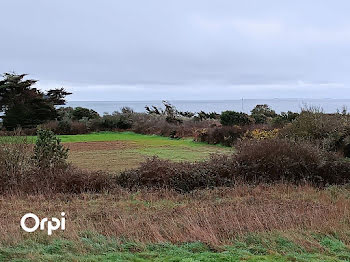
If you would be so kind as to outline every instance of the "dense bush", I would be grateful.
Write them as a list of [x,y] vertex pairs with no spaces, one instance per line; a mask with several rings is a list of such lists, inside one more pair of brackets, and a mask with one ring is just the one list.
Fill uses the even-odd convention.
[[88,122],[80,121],[74,121],[63,119],[65,120],[57,121],[52,121],[42,125],[38,127],[40,128],[50,130],[56,134],[63,135],[69,135],[84,134],[88,133],[92,131],[97,131],[97,129],[93,130],[88,127]]
[[279,130],[277,129],[268,130],[264,129],[256,129],[252,130],[248,130],[244,135],[243,139],[254,139],[258,140],[265,139],[270,139],[277,138],[279,133]]
[[293,182],[307,181],[315,183],[330,184],[335,184],[349,182],[350,174],[350,162],[343,160],[333,153],[327,152],[312,144],[305,142],[298,142],[282,139],[267,139],[263,140],[244,140],[237,146],[236,165],[236,173],[250,181],[254,181],[273,182],[283,180]]
[[169,123],[164,115],[159,115],[138,113],[133,115],[133,126],[131,130],[137,133],[144,134],[153,134],[170,137],[176,138],[181,137],[193,137],[197,129],[199,129],[216,126],[220,125],[217,120],[209,119],[201,121],[197,121],[194,119],[184,119],[181,124],[177,123]]
[[350,146],[350,116],[341,114],[327,114],[320,112],[315,112],[308,110],[310,111],[304,111],[291,123],[281,130],[281,135],[294,140],[307,140],[322,147],[328,151],[341,151],[346,156],[350,156],[348,153]]
[[221,124],[225,126],[242,125],[247,125],[251,123],[252,123],[252,121],[247,114],[241,112],[229,111],[223,111],[220,116],[220,120]]
[[132,119],[126,115],[124,114],[115,112],[111,115],[105,115],[96,121],[95,124],[97,124],[99,129],[102,130],[107,130],[126,129],[130,129],[132,126]]
[[316,185],[337,184],[346,183],[350,181],[350,162],[344,161],[334,154],[323,151],[317,147],[310,144],[294,142],[282,139],[265,139],[261,140],[243,140],[238,147],[238,153],[230,156],[213,156],[210,160],[201,162],[191,163],[175,163],[155,158],[149,160],[136,169],[126,171],[116,178],[117,184],[129,188],[156,187],[166,187],[185,192],[201,188],[223,186],[231,186],[238,182],[236,181],[250,183],[273,183],[277,182],[306,183],[312,183]]
[[87,119],[86,120],[99,118],[100,116],[97,112],[91,109],[80,107],[73,108],[71,107],[62,107],[58,109],[57,110],[58,116],[58,120],[63,120],[78,121],[83,119]]
[[77,107],[73,110],[72,115],[72,119],[75,120],[80,120],[85,118],[86,119],[95,119],[100,117],[98,113],[95,111],[91,109],[81,107]]
[[221,127],[217,127],[209,128],[198,129],[194,134],[194,140],[198,142],[205,142],[211,144],[220,144],[226,146],[232,146],[236,143],[239,138],[243,137],[247,130],[247,128],[238,126],[225,126]]
[[22,134],[19,132],[10,137],[4,136],[0,138],[0,187],[10,189],[16,187],[28,173],[32,171],[33,165],[32,152],[29,144],[26,137],[20,136]]
[[[111,189],[116,186],[112,179],[112,175],[104,172],[92,172],[82,171],[67,165],[56,165],[55,168],[48,168],[46,164],[48,159],[50,164],[58,160],[57,153],[61,151],[58,155],[63,155],[62,162],[65,157],[64,152],[57,146],[57,142],[42,145],[42,142],[47,139],[42,139],[37,148],[47,148],[43,151],[51,157],[43,162],[42,154],[40,149],[36,157],[33,151],[33,146],[28,142],[26,138],[17,133],[14,137],[0,137],[0,194],[15,192],[52,194],[50,193],[70,193],[95,192],[100,192]],[[38,165],[38,159],[46,165]],[[51,136],[50,141],[53,141]]]
[[154,187],[158,188],[165,187],[174,189],[178,191],[187,192],[197,189],[211,187],[224,186],[228,186],[233,184],[232,176],[230,170],[233,165],[230,165],[227,157],[221,156],[217,156],[206,162],[188,163],[190,162],[176,163],[165,160],[161,160],[157,158],[153,158],[148,160],[137,169],[130,170],[122,172],[116,179],[118,185],[132,189],[147,187]]
[[37,139],[34,148],[34,154],[33,158],[35,161],[38,167],[43,168],[49,168],[49,169],[53,168],[64,167],[68,165],[66,161],[68,157],[68,149],[64,147],[61,143],[60,139],[56,137],[53,131],[41,129],[43,130],[38,130],[37,135]]
[[286,112],[281,112],[281,114],[273,118],[272,121],[271,120],[273,126],[282,127],[289,123],[293,122],[299,115],[299,113],[295,113],[293,112],[290,111]]
[[272,119],[277,116],[276,112],[270,108],[267,104],[262,104],[264,105],[256,105],[254,109],[251,110],[251,115],[254,119],[256,124],[263,124],[267,123],[267,121]]

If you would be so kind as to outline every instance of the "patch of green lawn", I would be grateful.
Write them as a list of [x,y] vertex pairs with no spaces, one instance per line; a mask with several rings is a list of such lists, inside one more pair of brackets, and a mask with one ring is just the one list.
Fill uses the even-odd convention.
[[[32,241],[28,240],[16,246],[7,246],[0,247],[0,261],[81,261],[91,261],[150,262],[217,262],[240,261],[320,261],[349,261],[350,253],[350,249],[341,241],[333,237],[325,236],[319,236],[315,244],[323,246],[324,250],[320,249],[311,251],[307,251],[302,247],[280,236],[275,237],[271,237],[262,241],[260,235],[255,235],[256,239],[251,239],[252,235],[240,242],[236,241],[231,246],[221,247],[215,251],[204,244],[199,242],[187,243],[180,245],[174,245],[169,243],[144,245],[127,242],[122,242],[107,238],[101,235],[90,233],[86,233],[80,241],[74,242],[62,239],[57,239],[49,241]],[[340,253],[338,247],[342,247]]]
[[144,147],[136,149],[128,150],[129,151],[141,154],[149,157],[153,156],[157,156],[162,159],[166,159],[174,161],[198,161],[206,159],[212,154],[217,153],[227,153],[231,152],[229,149],[225,150],[225,149],[208,146],[196,147],[195,148],[187,146],[161,146],[157,147],[155,146],[153,147]]
[[143,135],[130,132],[102,132],[82,135],[69,135],[59,136],[63,143],[70,142],[94,142],[117,141],[123,141],[132,144],[131,148],[127,148],[115,150],[103,151],[101,150],[81,152],[70,152],[70,161],[80,167],[93,170],[123,171],[123,170],[136,167],[148,157],[156,156],[162,159],[174,161],[201,161],[209,158],[210,154],[228,154],[233,152],[232,148],[195,142],[191,138],[181,139],[174,139],[153,135]]
[[[174,161],[201,161],[209,158],[210,154],[228,154],[233,152],[232,148],[216,145],[211,145],[204,143],[194,142],[192,138],[179,139],[175,139],[154,135],[144,135],[131,132],[100,132],[95,133],[76,135],[58,135],[62,143],[97,142],[104,142],[121,141],[125,142],[125,147],[121,148],[110,148],[107,150],[97,150],[93,147],[89,150],[81,151],[77,150],[69,152],[69,161],[80,168],[92,170],[121,171],[136,167],[148,157],[156,156],[162,159]],[[4,141],[19,141],[24,138],[8,137],[4,137]],[[34,142],[37,137],[27,137],[29,142]]]
[[[97,133],[94,133],[78,135],[58,135],[62,142],[87,142],[110,141],[132,141],[145,146],[176,146],[199,147],[204,146],[219,147],[216,145],[209,145],[205,143],[194,142],[192,138],[177,139],[173,139],[156,135],[146,135],[138,134],[131,132],[101,132]],[[220,147],[224,148],[226,147],[219,146]]]

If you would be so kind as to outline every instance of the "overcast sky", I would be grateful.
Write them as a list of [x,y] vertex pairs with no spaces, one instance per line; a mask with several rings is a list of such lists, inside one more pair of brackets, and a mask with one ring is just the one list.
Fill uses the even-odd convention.
[[97,100],[220,99],[297,97],[302,98],[350,98],[350,1],[346,0],[238,0],[173,0],[122,0],[0,0],[0,72],[28,73],[31,77],[40,80],[39,85],[42,89],[63,87],[75,93],[68,100]]

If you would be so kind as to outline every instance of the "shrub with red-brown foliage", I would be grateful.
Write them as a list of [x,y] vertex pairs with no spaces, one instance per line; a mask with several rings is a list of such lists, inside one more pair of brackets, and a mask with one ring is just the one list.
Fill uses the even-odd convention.
[[261,130],[271,130],[270,126],[262,124],[257,125],[241,126],[216,126],[207,128],[197,129],[194,135],[194,140],[198,142],[205,142],[209,144],[220,144],[226,146],[233,146],[245,135],[247,131],[256,129]]
[[210,160],[201,162],[192,163],[188,162],[176,163],[166,160],[162,160],[156,157],[149,159],[138,168],[122,172],[116,179],[118,185],[132,189],[147,187],[164,188],[171,188],[180,191],[186,192],[197,189],[222,186],[231,186],[234,182],[232,178],[233,171],[232,158],[225,156],[213,156]]
[[174,123],[169,123],[164,115],[143,114],[139,113],[137,114],[133,114],[133,127],[130,129],[136,133],[145,134],[152,134],[170,137],[192,137],[197,129],[208,128],[214,126],[220,125],[218,120],[209,119],[201,121],[195,121],[194,119],[190,119],[184,118],[182,122]]
[[19,192],[31,194],[36,193],[42,194],[61,193],[72,193],[95,192],[102,192],[114,188],[115,184],[112,183],[112,176],[104,172],[92,172],[84,171],[72,167],[56,169],[48,169],[30,168],[23,173],[17,172],[11,172],[11,177],[8,172],[0,172],[0,193],[14,193]]
[[320,149],[310,144],[294,142],[282,139],[266,139],[264,140],[249,140],[241,142],[238,147],[238,153],[230,156],[212,156],[211,160],[193,163],[175,163],[155,158],[149,160],[136,169],[123,172],[117,179],[117,184],[127,188],[158,187],[172,188],[178,191],[187,192],[192,190],[222,186],[230,186],[235,185],[237,181],[242,181],[248,183],[264,183],[289,182],[298,184],[303,183],[312,183],[316,185],[337,184],[342,184],[350,181],[350,162],[345,161],[334,154],[320,150]]
[[42,125],[41,128],[53,131],[55,134],[62,135],[68,135],[85,134],[90,132],[90,131],[87,126],[86,123],[77,121],[52,121]]
[[196,130],[194,137],[194,140],[198,142],[205,142],[209,144],[221,144],[227,146],[232,146],[236,143],[238,139],[242,137],[247,130],[247,128],[246,127],[234,126],[225,126],[221,127],[205,128]]
[[236,173],[250,181],[261,181],[265,182],[286,181],[294,182],[307,181],[326,184],[327,183],[332,184],[343,183],[348,181],[350,177],[350,163],[345,161],[332,153],[326,152],[315,146],[306,142],[298,142],[282,139],[266,139],[264,140],[245,140],[240,142],[237,146],[238,151],[236,157]]

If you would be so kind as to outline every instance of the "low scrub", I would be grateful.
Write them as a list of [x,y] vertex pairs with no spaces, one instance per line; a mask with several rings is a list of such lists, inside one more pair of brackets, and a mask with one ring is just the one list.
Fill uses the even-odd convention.
[[247,125],[253,123],[253,119],[246,114],[242,112],[228,111],[223,111],[220,116],[220,120],[221,124],[225,126],[242,125]]
[[209,188],[221,186],[230,186],[234,185],[238,182],[257,183],[264,183],[287,182],[299,184],[302,183],[311,183],[317,185],[339,184],[348,183],[350,176],[350,162],[345,161],[332,153],[326,152],[308,143],[302,143],[281,139],[264,139],[260,140],[245,140],[239,143],[237,154],[226,156],[213,155],[210,160],[201,162],[191,163],[175,163],[155,158],[149,160],[136,169],[123,172],[117,179],[117,184],[127,188],[160,187],[171,188],[178,191],[186,192],[203,188]]
[[297,142],[284,139],[264,139],[262,140],[243,140],[237,146],[238,153],[235,157],[236,163],[236,172],[247,181],[264,182],[287,181],[297,183],[305,181],[320,184],[339,184],[349,182],[350,174],[350,162],[344,160],[334,153],[326,152],[318,147],[305,141],[301,141]]
[[232,146],[246,133],[247,129],[246,127],[234,126],[225,126],[221,127],[217,127],[209,128],[198,129],[194,134],[194,140],[198,142],[205,142],[209,144],[220,144],[226,146]]
[[114,190],[121,186],[129,189],[152,188],[167,188],[182,192],[188,192],[199,189],[221,187],[231,187],[241,183],[253,184],[286,182],[296,184],[310,183],[319,186],[350,183],[350,162],[345,160],[334,153],[325,151],[310,143],[277,138],[251,139],[244,139],[237,144],[237,153],[229,155],[212,155],[209,160],[197,162],[182,162],[178,163],[156,158],[149,159],[138,168],[125,171],[118,175],[111,174],[104,172],[89,172],[74,168],[65,162],[67,152],[49,130],[38,133],[39,137],[33,151],[33,146],[27,143],[23,137],[17,136],[18,140],[1,141],[0,156],[0,192],[51,193],[67,193],[100,192]]
[[51,131],[43,130],[38,132],[38,138],[35,146],[31,145],[26,138],[18,135],[11,137],[3,137],[0,141],[1,145],[0,150],[0,193],[16,192],[33,193],[66,193],[99,192],[111,188],[111,176],[103,172],[90,172],[79,170],[70,166],[66,161],[67,155],[67,151],[60,143]]
[[290,124],[281,130],[281,135],[290,139],[299,140],[307,140],[323,148],[328,151],[341,152],[346,157],[350,157],[350,116],[347,114],[327,114],[317,111],[315,112],[310,110],[308,111],[304,111]]
[[149,159],[139,167],[139,168],[122,172],[116,179],[117,184],[123,187],[132,189],[143,188],[169,188],[184,192],[192,191],[192,190],[204,188],[224,186],[230,186],[233,184],[232,175],[232,159],[226,156],[213,156],[210,160],[202,162],[191,163],[189,162],[176,163],[156,158]]

